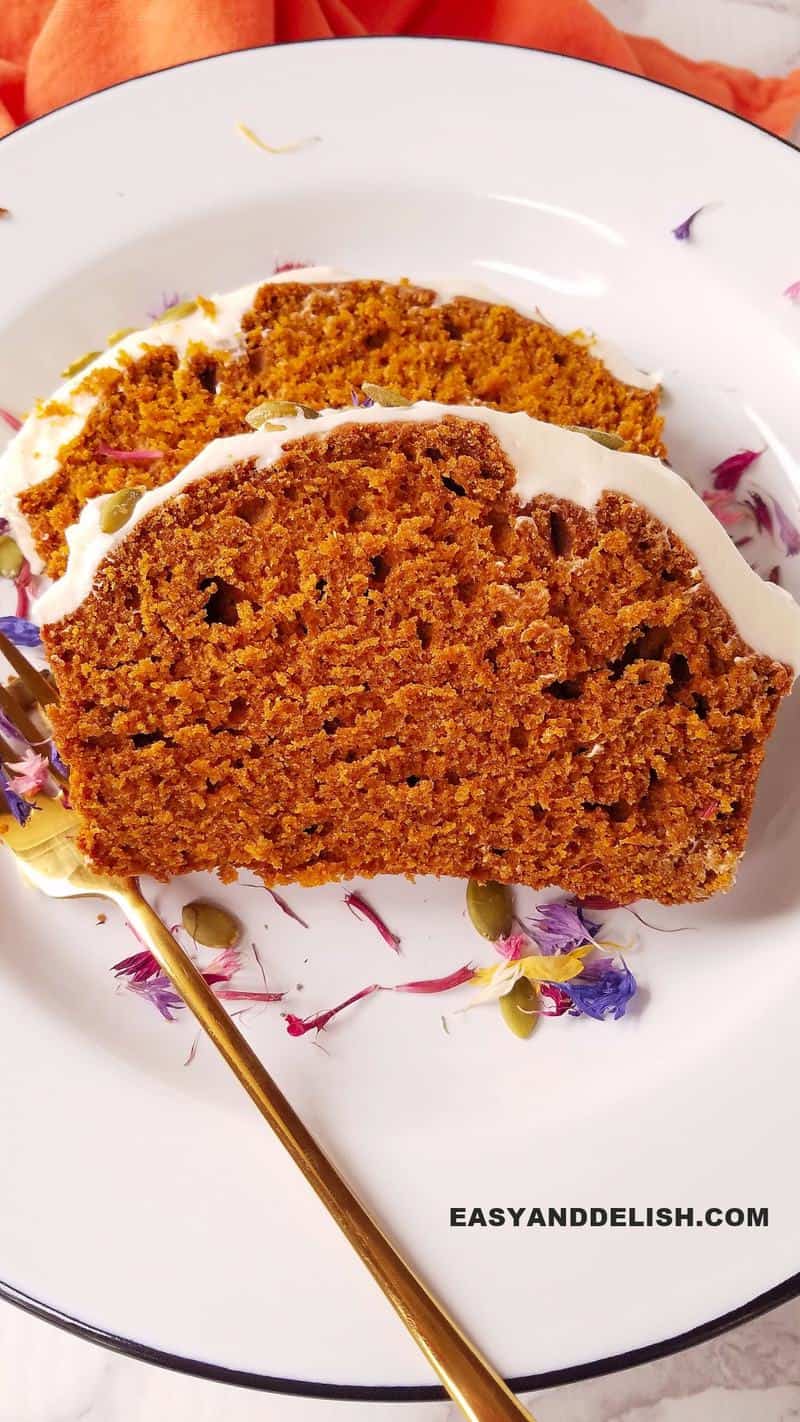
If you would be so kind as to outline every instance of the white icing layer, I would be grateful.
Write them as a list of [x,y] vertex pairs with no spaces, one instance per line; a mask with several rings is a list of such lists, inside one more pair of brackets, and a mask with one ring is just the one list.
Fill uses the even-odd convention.
[[[209,297],[215,308],[213,317],[200,308],[182,319],[162,322],[124,337],[56,390],[49,400],[69,407],[69,414],[44,416],[34,410],[0,456],[0,514],[7,518],[16,539],[35,571],[42,570],[26,521],[19,512],[18,497],[25,490],[53,476],[59,468],[59,452],[80,433],[101,396],[76,392],[90,374],[101,369],[119,369],[123,357],[136,359],[153,346],[172,346],[182,360],[193,342],[220,351],[235,350],[241,338],[241,322],[262,285],[293,282],[313,284],[376,279],[368,277],[358,278],[334,267],[318,266],[287,270],[229,293]],[[512,302],[481,283],[455,277],[412,278],[414,284],[437,291],[437,305],[460,295],[507,305]],[[592,339],[583,342],[617,380],[639,388],[653,389],[658,381],[635,368],[612,344]]]
[[451,406],[422,402],[407,408],[379,407],[323,411],[318,419],[293,418],[280,423],[286,428],[270,432],[263,430],[212,442],[170,482],[143,495],[126,525],[116,533],[104,535],[99,525],[104,498],[92,500],[84,507],[79,522],[68,531],[69,559],[66,574],[39,599],[35,613],[42,623],[53,623],[71,614],[90,593],[99,566],[141,520],[162,503],[177,496],[198,479],[254,458],[259,469],[275,464],[288,442],[302,436],[321,438],[343,425],[434,421],[449,416],[488,425],[517,472],[516,489],[522,502],[546,493],[591,509],[605,491],[628,495],[676,534],[696,556],[700,571],[751,649],[800,670],[800,609],[787,591],[760,578],[747,564],[717,519],[681,476],[653,457],[610,450],[588,437],[531,418],[523,413],[510,414],[472,406]]

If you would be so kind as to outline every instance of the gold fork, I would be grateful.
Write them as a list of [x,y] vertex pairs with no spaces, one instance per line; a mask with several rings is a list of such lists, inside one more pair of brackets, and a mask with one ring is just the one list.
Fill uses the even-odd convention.
[[[509,1422],[532,1417],[404,1260],[343,1179],[287,1101],[199,971],[143,897],[134,879],[105,877],[95,872],[77,847],[77,816],[66,806],[60,788],[57,796],[37,796],[36,810],[22,826],[9,814],[0,813],[0,840],[14,853],[23,876],[43,893],[55,898],[96,896],[115,901],[205,1031],[375,1279],[465,1418],[472,1422]],[[9,661],[33,702],[43,709],[58,698],[54,688],[1,633],[0,651]],[[42,740],[41,731],[4,688],[0,704],[24,740]],[[0,761],[16,757],[12,748],[0,737]],[[61,788],[64,777],[54,774]]]

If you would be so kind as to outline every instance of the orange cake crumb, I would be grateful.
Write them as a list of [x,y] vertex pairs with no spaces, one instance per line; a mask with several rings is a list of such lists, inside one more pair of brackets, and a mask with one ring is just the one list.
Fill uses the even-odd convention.
[[663,455],[658,392],[624,384],[582,345],[543,322],[530,319],[507,306],[460,296],[437,305],[436,292],[406,284],[351,281],[312,285],[300,282],[262,285],[244,320],[242,350],[230,352],[194,345],[181,363],[171,346],[154,346],[142,357],[126,360],[122,370],[101,369],[89,373],[79,389],[101,396],[80,434],[62,450],[58,472],[19,495],[19,506],[50,574],[58,575],[66,563],[64,532],[89,498],[131,483],[131,465],[98,452],[141,448],[159,451],[162,458],[136,466],[136,484],[150,488],[167,481],[212,439],[246,429],[245,414],[264,397],[294,400],[318,407],[347,405],[364,380],[395,387],[411,400],[428,399],[446,403],[476,403],[510,411],[522,410],[552,423],[581,425],[618,433],[633,451]]
[[454,875],[546,886],[623,902],[648,896],[666,903],[701,899],[729,885],[745,841],[758,770],[780,699],[791,686],[788,668],[750,650],[698,570],[695,557],[672,532],[631,498],[607,491],[591,511],[546,494],[520,509],[510,462],[486,424],[449,416],[429,422],[345,424],[324,436],[293,439],[275,463],[259,470],[252,459],[210,474],[148,512],[101,564],[92,591],[77,608],[44,632],[62,698],[54,717],[61,752],[71,766],[71,796],[83,820],[82,845],[96,865],[111,873],[169,876],[192,870],[250,868],[269,884],[388,873]]

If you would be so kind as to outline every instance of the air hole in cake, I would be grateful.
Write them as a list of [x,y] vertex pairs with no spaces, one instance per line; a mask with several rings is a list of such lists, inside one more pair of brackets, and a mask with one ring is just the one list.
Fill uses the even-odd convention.
[[210,595],[205,604],[205,619],[210,624],[220,624],[232,627],[238,623],[238,603],[245,600],[245,595],[240,589],[220,578],[202,579],[199,585],[201,590],[211,589]]
[[566,363],[566,354],[559,352],[553,352],[553,362],[558,366],[564,366]]
[[463,497],[466,492],[464,486],[459,483],[454,479],[449,476],[443,476],[441,480],[444,487],[458,497]]
[[545,817],[547,812],[544,807],[539,804],[534,804],[530,806],[530,811],[533,818],[536,822],[541,822]]
[[461,782],[461,778],[457,772],[453,770],[448,770],[445,774],[445,782],[452,786],[458,786]]
[[553,551],[558,556],[566,556],[571,551],[572,539],[570,528],[563,514],[556,510],[551,510],[549,515],[550,539]]
[[410,775],[406,777],[406,784],[411,788],[416,787],[420,782],[420,777],[415,775]]
[[341,722],[338,717],[333,717],[323,721],[322,729],[326,735],[334,735],[341,725]]
[[364,338],[363,343],[366,349],[371,350],[379,349],[385,344],[390,334],[387,328],[384,327],[367,334]]
[[490,852],[496,856],[501,857],[505,856],[507,852],[507,849],[492,847],[490,845]]
[[422,648],[426,649],[431,645],[433,632],[433,624],[429,621],[418,619],[416,625],[416,635]]
[[623,822],[630,818],[633,812],[633,808],[629,802],[624,799],[621,799],[613,803],[602,807],[606,812],[611,821],[617,823]]
[[685,686],[691,679],[691,669],[687,659],[682,653],[673,653],[669,659],[669,664],[672,683],[676,686]]
[[474,600],[478,590],[478,586],[476,581],[472,579],[463,579],[458,582],[456,586],[456,594],[460,601],[466,605],[470,605]]
[[694,709],[699,719],[706,720],[709,709],[709,704],[707,698],[701,693],[693,693],[693,699]]
[[501,611],[497,611],[492,615],[491,622],[494,627],[497,628],[501,627],[506,624],[507,619],[505,613]]
[[138,749],[147,747],[165,739],[162,732],[155,731],[148,733],[134,733],[131,738],[132,745]]
[[492,542],[496,552],[503,555],[509,551],[513,537],[512,523],[504,511],[492,508],[489,512],[489,524]]
[[559,700],[572,701],[579,699],[582,691],[582,686],[580,680],[570,680],[556,681],[543,688],[544,692]]
[[449,315],[445,314],[442,319],[442,324],[446,333],[452,340],[459,341],[463,338],[463,330]]
[[347,512],[347,521],[350,526],[354,526],[363,522],[366,516],[363,509],[357,505],[353,505]]
[[215,361],[211,360],[197,367],[196,374],[200,385],[210,394],[215,394],[217,390],[217,365]]
[[382,586],[385,582],[391,568],[389,560],[384,555],[375,555],[371,560],[372,571],[370,577],[370,581],[373,585]]
[[253,499],[242,501],[237,512],[240,519],[253,527],[257,526],[263,519],[267,505],[266,501],[262,499],[254,498]]
[[423,450],[423,455],[433,462],[439,462],[446,457],[442,451],[434,447],[429,447]]
[[493,672],[497,673],[498,647],[489,647],[484,654],[484,659],[491,667]]
[[228,715],[228,724],[235,727],[242,725],[246,718],[248,709],[248,704],[246,698],[239,696],[232,701]]
[[529,734],[526,728],[520,724],[511,728],[509,735],[509,742],[512,747],[523,750],[527,748],[529,744]]
[[260,345],[248,353],[247,362],[249,371],[253,375],[259,375],[264,371],[265,365],[265,351]]

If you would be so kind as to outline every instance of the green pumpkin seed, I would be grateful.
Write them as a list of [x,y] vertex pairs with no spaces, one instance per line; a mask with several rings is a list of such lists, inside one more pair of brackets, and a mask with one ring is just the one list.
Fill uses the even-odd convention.
[[573,432],[583,434],[606,448],[613,450],[618,450],[626,447],[626,441],[616,433],[577,425],[568,425],[567,428]]
[[110,334],[107,340],[108,346],[113,346],[135,332],[138,328],[129,327],[116,330]]
[[508,886],[492,881],[484,883],[469,879],[466,895],[467,910],[474,927],[482,936],[494,942],[508,934],[511,930],[513,919],[511,890]]
[[194,941],[209,948],[221,949],[233,947],[241,935],[241,924],[231,913],[205,901],[198,900],[186,904],[182,910],[181,919],[183,927]]
[[24,562],[24,555],[15,541],[11,536],[3,535],[0,539],[0,577],[9,578],[15,578],[19,573]]
[[499,999],[501,1014],[505,1023],[515,1036],[522,1039],[528,1038],[534,1030],[539,1019],[537,993],[532,983],[526,978],[520,977],[514,984],[510,991]]
[[136,505],[145,490],[134,487],[129,487],[121,489],[107,497],[103,505],[100,518],[100,529],[105,534],[112,534],[123,528],[130,518]]
[[157,318],[157,323],[161,323],[181,319],[194,313],[198,308],[198,301],[193,299],[183,301],[175,304],[165,309]]
[[87,353],[74,361],[61,371],[62,378],[68,379],[78,374],[95,360],[103,352],[95,350]]
[[401,392],[391,387],[384,387],[368,382],[363,382],[361,388],[365,395],[379,405],[385,407],[409,407],[413,402],[403,396]]

